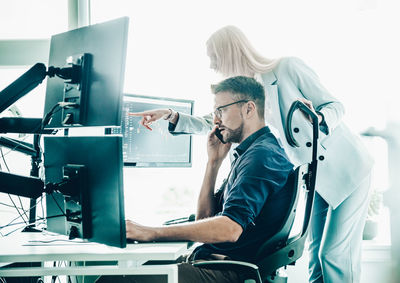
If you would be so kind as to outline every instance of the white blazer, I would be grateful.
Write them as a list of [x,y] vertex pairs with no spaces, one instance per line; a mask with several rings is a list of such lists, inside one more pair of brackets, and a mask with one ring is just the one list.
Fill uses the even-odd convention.
[[[283,146],[291,161],[297,166],[311,161],[312,147],[305,145],[312,141],[312,126],[298,110],[293,116],[292,123],[293,128],[297,127],[299,132],[293,134],[300,146],[292,148],[287,142],[285,136],[286,119],[289,109],[293,102],[300,98],[304,98],[312,101],[314,107],[324,115],[327,127],[327,135],[320,130],[320,136],[318,150],[319,163],[318,164],[316,190],[334,209],[349,196],[370,173],[374,162],[362,142],[359,136],[351,132],[341,120],[344,113],[343,105],[336,99],[323,87],[315,73],[299,59],[294,57],[281,58],[277,66],[271,71],[261,75],[266,93],[266,109],[265,114],[266,122],[274,127],[278,132]],[[208,132],[212,125],[212,114],[200,118],[179,113],[179,119],[175,129],[171,134],[194,133],[199,134]]]

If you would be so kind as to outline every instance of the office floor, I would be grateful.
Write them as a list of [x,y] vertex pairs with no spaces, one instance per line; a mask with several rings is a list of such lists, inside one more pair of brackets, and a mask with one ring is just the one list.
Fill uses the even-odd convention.
[[[391,266],[390,255],[390,247],[385,244],[381,245],[373,241],[364,241],[363,245],[361,283],[390,283],[390,270]],[[288,283],[308,283],[308,256],[307,252],[296,263],[296,265],[288,267],[286,271],[288,275]]]

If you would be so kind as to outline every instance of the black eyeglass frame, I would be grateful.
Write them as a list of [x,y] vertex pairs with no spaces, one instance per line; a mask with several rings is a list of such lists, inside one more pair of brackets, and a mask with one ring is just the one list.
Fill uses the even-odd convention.
[[216,118],[221,119],[222,117],[222,113],[221,109],[225,108],[232,105],[239,103],[246,103],[250,101],[251,100],[238,100],[240,101],[236,101],[225,105],[220,106],[215,109],[213,113],[215,117],[218,117]]

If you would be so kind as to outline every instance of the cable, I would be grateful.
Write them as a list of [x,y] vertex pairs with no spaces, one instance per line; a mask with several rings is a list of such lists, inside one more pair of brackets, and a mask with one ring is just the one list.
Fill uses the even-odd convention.
[[[29,219],[26,212],[31,210],[37,206],[38,202],[33,206],[28,209],[30,210],[25,210],[22,204],[20,197],[18,197],[20,202],[21,208],[19,208],[17,206],[11,196],[8,194],[10,199],[13,204],[19,215],[6,225],[0,226],[0,230],[13,225],[18,225],[15,223],[13,224],[14,221],[20,218],[24,221],[25,227],[31,226],[32,224],[28,225],[28,224],[23,215],[24,214],[27,219]],[[59,103],[53,106],[51,110],[47,113],[39,126],[40,130],[38,137],[38,146],[40,150],[40,143],[41,133],[46,125],[50,122],[51,117],[56,113],[62,109],[62,107],[69,107],[73,104],[62,104],[61,106]],[[5,166],[8,172],[11,172],[5,159],[5,155],[3,152],[2,147],[0,147],[0,152]],[[42,207],[42,216],[44,216],[43,201],[41,196],[40,200]],[[20,145],[17,145],[12,149],[5,154],[8,154],[16,149]],[[21,228],[18,228],[5,235],[1,233],[1,236],[6,236]],[[23,213],[21,215],[20,209],[22,209]],[[61,209],[57,202],[56,200],[57,206]],[[62,213],[66,216],[64,212]],[[37,220],[36,218],[34,224]]]
[[[62,214],[58,214],[56,215],[55,215],[43,217],[38,218],[37,221],[41,221],[47,219],[59,217],[64,217],[66,216]],[[16,222],[18,223],[13,223],[2,226],[0,226],[0,229],[3,229],[8,227],[11,226],[22,224],[24,224],[24,222]],[[31,223],[27,225],[25,226],[28,227],[34,225],[34,223]]]
[[[67,102],[61,101],[54,105],[50,111],[45,115],[42,121],[41,128],[41,132],[44,128],[44,127],[48,125],[53,115],[58,112],[62,109],[67,108],[74,108],[78,106],[79,106],[79,104],[72,102]],[[56,108],[57,110],[56,112]]]
[[[40,203],[41,203],[42,217],[43,219],[45,216],[43,204],[43,198],[41,198]],[[47,221],[44,222],[47,224]]]
[[[12,220],[8,224],[4,226],[0,226],[0,230],[6,227],[14,225],[12,223],[16,220],[20,218],[20,216],[17,217]],[[40,200],[38,201],[37,201],[35,205],[26,210],[25,212],[29,211],[38,205],[38,204]],[[42,196],[39,198],[41,199],[44,197]]]
[[[55,239],[53,240],[30,240],[29,243],[46,243],[63,242],[67,242],[71,243],[71,240],[67,239]],[[79,242],[81,241],[73,241],[74,245],[75,243],[78,244],[87,244],[89,243],[85,241]]]
[[49,123],[52,116],[53,115],[57,112],[54,111],[59,107],[60,107],[59,103],[55,104],[52,108],[44,117],[41,124],[41,130],[43,130],[45,126]]
[[[27,219],[29,219],[27,215],[25,210],[24,209],[20,196],[18,196],[19,201],[21,206],[19,209],[13,200],[10,194],[8,194],[9,197],[14,206],[14,207],[17,211],[20,216],[25,222],[26,223],[25,219],[24,219],[19,210],[20,209],[22,209],[23,213]],[[3,162],[8,172],[10,172],[10,170],[8,166],[7,161],[5,159],[5,154],[3,152],[2,147],[0,147],[0,151],[2,156]],[[7,154],[13,150],[14,150],[19,146],[17,146],[8,152],[7,153]]]
[[[42,122],[39,127],[40,127],[39,131],[38,140],[38,145],[40,149],[40,144],[41,134],[44,129],[44,127],[48,125],[50,122],[53,115],[61,110],[61,108],[59,109],[56,108],[59,108],[60,107],[59,103],[58,103],[54,105],[51,110],[47,113],[46,114],[43,119]],[[55,110],[57,109],[57,111]]]
[[[23,213],[25,216],[28,222],[29,222],[29,216],[27,215],[22,203],[21,198],[20,196],[17,196],[19,200]],[[19,209],[15,206],[17,210]],[[11,199],[11,196],[10,197]]]
[[[9,197],[14,206],[18,213],[20,217],[25,223],[26,225],[27,223],[23,216],[17,207],[10,194],[8,194]],[[24,211],[25,217],[26,215]]]
[[[13,208],[16,207],[7,203],[0,202],[0,206],[1,205]],[[23,209],[20,207],[18,207],[18,209]]]
[[0,147],[0,151],[2,156],[3,162],[8,172],[10,172],[10,170],[5,159],[3,152],[2,147]]
[[[22,226],[19,227],[6,234],[5,234],[1,236],[5,237],[21,229],[22,228],[24,228],[35,225],[37,223],[32,223],[30,224],[29,224]],[[16,223],[9,225],[0,227],[0,229],[6,228],[6,227],[15,225],[24,224],[23,222],[18,222],[20,223]],[[57,215],[48,217],[46,218],[52,218],[64,216],[65,215]]]
[[[15,218],[10,222],[6,225],[2,226],[0,226],[0,230],[10,226],[21,224],[22,224],[21,222],[12,224],[14,221],[19,218],[22,218],[26,224],[27,224],[25,220],[22,216],[23,215],[19,214],[21,215]],[[63,217],[68,217],[55,198],[53,194],[54,193],[50,193],[55,203],[59,209],[61,211],[62,215],[57,215],[54,217],[65,216]],[[36,204],[27,210],[23,212],[26,213],[26,211],[29,211],[35,207],[42,201],[43,197],[42,195],[40,199],[40,200],[36,202]],[[41,218],[46,220],[53,217],[50,216],[48,217],[43,217]],[[55,185],[58,185],[64,183],[64,181],[61,182]],[[32,223],[31,225],[27,225],[26,227],[33,225]],[[43,212],[43,216],[44,216],[44,209]],[[38,221],[38,219],[34,219],[37,220],[34,222]]]
[[60,210],[63,215],[63,216],[67,217],[67,216],[64,211],[58,203],[53,194],[54,193],[49,194],[51,195],[53,199],[57,206]]
[[[21,229],[22,228],[26,227],[27,226],[23,226],[19,227],[17,229],[13,230],[10,232],[4,235],[4,237],[5,237]],[[32,225],[27,225],[30,226]]]
[[[22,197],[18,196],[18,199],[20,203],[22,211],[23,210],[24,212],[24,208],[22,203],[21,198]],[[25,214],[27,213],[24,213],[27,218],[28,219],[29,219],[27,215]]]
[[[6,156],[7,155],[14,151],[16,151],[14,150],[21,146],[21,144],[20,144],[18,145],[17,145],[13,148],[12,148],[8,151],[3,154],[2,152],[2,156]],[[17,140],[19,141],[24,141],[29,137],[27,136],[23,137],[25,138],[19,139]],[[4,157],[3,158],[4,161]]]
[[61,110],[63,108],[60,106],[60,102],[56,104],[51,108],[51,109],[44,117],[41,124],[40,125],[38,137],[38,146],[40,150],[40,152],[43,152],[41,146],[40,142],[41,140],[41,134],[45,127],[46,126],[50,123],[52,116]]
[[[61,109],[75,107],[77,103],[62,102],[58,102],[60,103],[55,104],[52,108],[44,117],[41,124],[39,125],[40,131],[38,137],[38,146],[40,150],[41,148],[40,142],[41,138],[41,133],[46,125],[49,123],[53,115],[61,110]],[[10,195],[9,196],[12,202],[19,215],[6,225],[0,226],[0,230],[12,225],[16,225],[19,223],[13,223],[16,219],[21,218],[26,226],[27,227],[33,224],[28,225],[24,218],[19,209],[21,209],[27,218],[26,212],[34,208],[38,205],[38,202],[27,210],[24,209],[20,197],[19,200],[22,208],[18,208]],[[0,146],[0,151],[4,164],[6,167],[8,172],[10,172],[8,165],[5,159],[5,155],[1,147]],[[57,206],[63,214],[62,216],[68,217],[67,216],[62,209],[52,194],[51,194]],[[43,199],[42,196],[40,200],[42,208],[42,218],[47,220],[47,218],[44,218]],[[14,150],[18,147],[18,145],[12,149],[8,152],[6,154],[8,154]],[[6,234],[8,235],[16,230]],[[35,219],[35,222],[39,219]],[[4,235],[1,233],[2,237]]]
[[[19,209],[12,198],[10,194],[8,194],[8,195],[10,199],[13,204],[14,208],[15,208],[22,219],[26,222],[21,213]],[[4,156],[3,152],[2,147],[0,147],[0,151],[2,156],[3,162],[8,172],[10,172],[10,170]],[[28,217],[25,212],[23,208],[22,202],[19,196],[18,196],[20,204],[21,204],[22,209],[24,213],[28,220]]]
[[[61,217],[65,217],[65,215],[60,214],[58,215],[49,216],[42,218],[40,218],[36,221],[39,221],[52,218]],[[2,226],[0,226],[0,230],[11,226],[17,225],[24,224],[24,222],[16,222],[18,223],[13,223]],[[26,227],[32,226],[35,224],[33,223],[29,223],[31,224],[27,224]]]

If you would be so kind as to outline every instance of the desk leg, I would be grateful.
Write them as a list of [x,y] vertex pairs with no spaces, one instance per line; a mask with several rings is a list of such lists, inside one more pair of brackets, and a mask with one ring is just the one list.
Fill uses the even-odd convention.
[[172,265],[169,270],[168,273],[168,283],[178,283],[178,269],[177,265]]
[[147,260],[143,261],[139,261],[125,260],[119,260],[118,263],[118,267],[121,268],[136,268],[142,266],[145,262],[146,264]]

